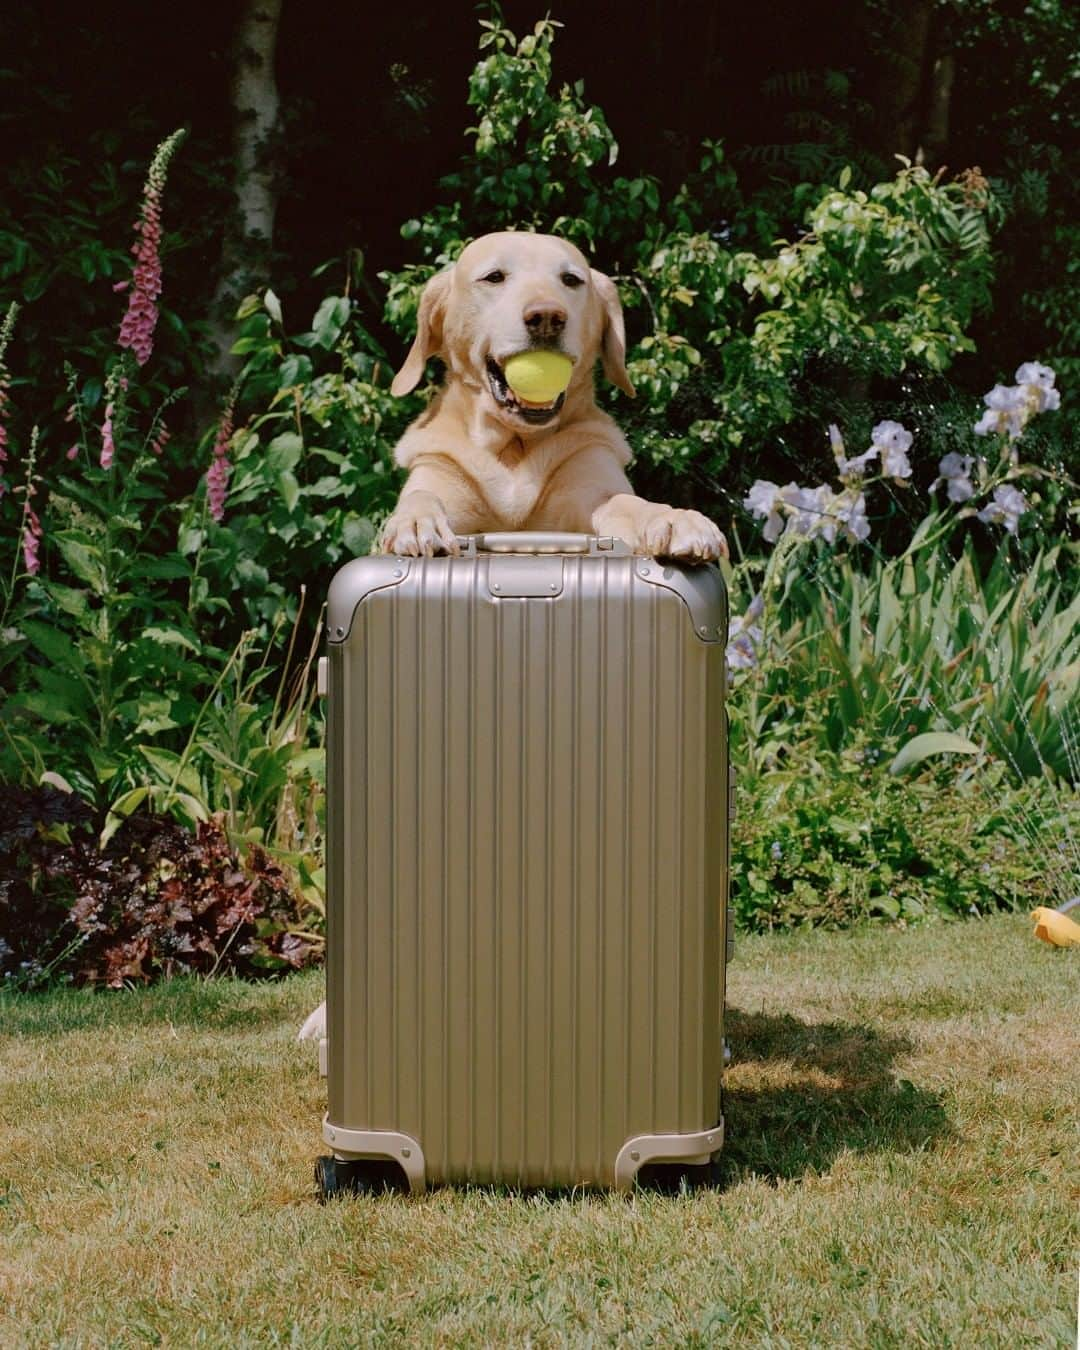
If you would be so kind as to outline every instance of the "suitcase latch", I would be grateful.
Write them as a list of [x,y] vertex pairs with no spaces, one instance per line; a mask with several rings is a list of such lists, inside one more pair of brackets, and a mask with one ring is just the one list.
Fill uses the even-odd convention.
[[562,593],[564,558],[557,555],[539,555],[492,554],[488,560],[488,590],[494,598],[552,598]]

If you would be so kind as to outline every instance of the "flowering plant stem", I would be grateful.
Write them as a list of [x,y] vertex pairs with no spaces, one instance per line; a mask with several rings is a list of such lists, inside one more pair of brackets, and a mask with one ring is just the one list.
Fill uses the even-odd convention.
[[33,427],[26,463],[26,471],[22,487],[23,501],[19,527],[16,534],[11,573],[4,596],[4,607],[0,617],[0,630],[5,626],[20,572],[19,563],[23,553],[23,541],[25,537],[31,510],[30,501],[33,490],[38,449],[38,427]]

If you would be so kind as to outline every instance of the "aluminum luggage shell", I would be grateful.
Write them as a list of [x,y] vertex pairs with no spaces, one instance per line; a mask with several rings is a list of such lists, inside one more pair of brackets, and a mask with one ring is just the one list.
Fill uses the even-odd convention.
[[718,568],[685,568],[630,555],[617,541],[566,537],[502,536],[471,541],[461,558],[368,557],[346,564],[332,582],[328,605],[328,798],[327,1141],[338,1158],[389,1157],[400,1163],[414,1189],[442,1180],[527,1186],[629,1186],[641,1165],[658,1159],[705,1163],[723,1142],[720,1104],[728,852],[728,793],[725,694],[726,596]]

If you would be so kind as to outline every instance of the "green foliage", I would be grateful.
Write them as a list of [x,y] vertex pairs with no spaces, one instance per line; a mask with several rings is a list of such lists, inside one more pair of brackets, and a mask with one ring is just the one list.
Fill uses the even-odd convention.
[[851,169],[841,171],[837,186],[794,186],[788,214],[805,222],[795,237],[760,253],[741,250],[732,241],[755,234],[753,207],[742,204],[735,173],[716,142],[704,142],[696,172],[665,201],[655,178],[614,176],[617,145],[598,108],[587,105],[582,84],[551,86],[551,49],[557,25],[545,19],[521,40],[499,23],[483,24],[482,57],[470,81],[469,104],[480,112],[472,155],[441,185],[448,201],[402,227],[404,237],[416,241],[424,261],[382,276],[388,287],[385,319],[404,337],[414,326],[420,286],[434,271],[456,258],[467,239],[497,228],[535,229],[567,236],[616,275],[630,319],[628,370],[641,395],[633,410],[620,409],[637,453],[672,476],[690,471],[707,480],[724,470],[733,450],[764,444],[797,416],[810,374],[821,365],[866,377],[914,368],[940,372],[972,345],[966,332],[974,314],[989,301],[991,198],[907,163],[895,178],[865,191],[851,187]]
[[[237,383],[243,404],[258,409],[230,441],[234,466],[225,521],[195,523],[181,538],[183,551],[200,558],[197,600],[211,605],[237,588],[247,623],[266,633],[283,613],[294,619],[301,586],[317,586],[322,593],[336,564],[370,549],[379,522],[392,506],[400,481],[389,454],[394,442],[423,402],[395,400],[388,391],[388,358],[359,323],[349,294],[331,295],[321,304],[309,330],[289,337],[277,296],[270,290],[261,297],[249,297],[239,309],[239,334],[233,350],[245,360]],[[226,626],[236,613],[225,613]]]
[[[36,426],[25,454],[9,435],[9,457],[19,459],[20,476],[0,502],[6,558],[0,573],[0,674],[0,779],[34,785],[44,780],[74,791],[105,819],[103,846],[135,810],[168,812],[192,828],[218,815],[235,839],[266,842],[293,865],[304,893],[321,905],[317,862],[298,859],[314,852],[321,833],[321,758],[311,750],[312,652],[299,648],[283,602],[264,611],[262,628],[235,632],[234,577],[213,570],[222,555],[207,544],[208,503],[202,490],[176,500],[174,463],[164,449],[164,414],[186,391],[155,398],[155,371],[143,372],[130,353],[112,353],[98,383],[106,406],[100,426],[74,368],[67,371],[71,452],[51,474],[42,469]],[[269,469],[286,482],[288,449],[279,438]],[[315,337],[327,342],[329,329],[324,318]]]
[[[124,156],[124,136],[107,129],[89,131],[83,156],[77,157],[50,143],[41,160],[18,159],[11,167],[0,202],[0,294],[24,305],[19,327],[19,370],[15,389],[25,386],[34,397],[34,418],[42,433],[42,466],[49,475],[62,466],[62,456],[72,443],[66,428],[65,371],[77,370],[76,392],[82,417],[101,419],[105,396],[104,371],[111,358],[122,307],[112,288],[131,277],[130,228],[136,213],[143,163]],[[203,328],[164,306],[158,336],[156,361],[137,394],[146,410],[188,379],[200,349]],[[200,224],[186,223],[183,231],[167,228],[160,249],[170,280],[180,266],[189,269],[191,256],[207,246],[213,228],[208,219]],[[138,118],[126,131],[152,145],[152,134]],[[11,413],[24,436],[30,426],[16,398]]]
[[988,573],[981,577],[970,543],[955,562],[940,548],[917,549],[898,560],[875,559],[864,572],[819,544],[788,558],[765,596],[771,606],[761,666],[739,675],[733,699],[733,718],[749,769],[760,773],[786,754],[791,736],[814,736],[818,748],[839,753],[865,739],[891,758],[910,738],[931,731],[953,731],[980,745],[988,758],[1001,760],[1016,778],[1050,775],[1071,782],[1080,776],[1073,711],[1080,686],[1080,595],[1060,578],[1065,560],[1060,546],[1040,551],[1024,575],[1015,576],[1006,543]]
[[733,844],[732,903],[738,924],[752,931],[808,925],[844,926],[867,917],[912,922],[934,914],[954,918],[1041,903],[1066,880],[1066,859],[1047,856],[1039,842],[1065,838],[1080,825],[1080,800],[1057,796],[1046,782],[1033,781],[1016,788],[1002,769],[948,775],[946,770],[926,770],[913,779],[885,773],[877,743],[865,740],[837,755],[807,743],[789,750],[774,770],[748,778],[740,791]]

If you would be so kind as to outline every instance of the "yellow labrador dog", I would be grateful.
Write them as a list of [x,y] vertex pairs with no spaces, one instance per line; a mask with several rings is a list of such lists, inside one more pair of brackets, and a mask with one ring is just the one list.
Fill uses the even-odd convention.
[[[702,514],[647,501],[635,495],[624,473],[632,453],[613,420],[595,405],[593,382],[597,358],[608,378],[630,396],[634,391],[626,371],[623,315],[614,282],[591,267],[578,249],[558,237],[505,231],[469,243],[455,264],[429,280],[420,301],[417,336],[391,387],[394,394],[405,395],[418,386],[430,357],[443,359],[447,378],[427,410],[410,425],[395,450],[396,463],[408,470],[407,482],[381,536],[382,551],[411,556],[458,553],[457,535],[499,530],[542,530],[617,536],[639,553],[700,563],[728,554],[723,534]],[[558,351],[572,359],[573,373],[567,390],[548,404],[529,403],[512,394],[502,370],[510,356],[537,349]],[[303,1025],[301,1039],[325,1035],[325,1008],[320,1006]]]
[[[675,509],[636,497],[624,473],[632,454],[613,420],[595,405],[592,374],[598,357],[608,378],[630,396],[634,393],[625,366],[624,322],[616,288],[611,279],[592,269],[578,249],[560,238],[528,233],[506,232],[484,236],[467,246],[455,265],[430,279],[422,295],[416,339],[391,387],[394,394],[407,394],[421,381],[428,358],[440,356],[446,367],[446,381],[428,409],[406,430],[394,455],[409,477],[382,534],[383,551],[414,556],[458,552],[456,535],[497,530],[553,530],[618,536],[639,553],[698,562],[726,555],[726,543],[716,526],[697,511]],[[569,388],[548,404],[527,403],[511,392],[502,370],[508,357],[539,348],[563,353],[574,363]]]

